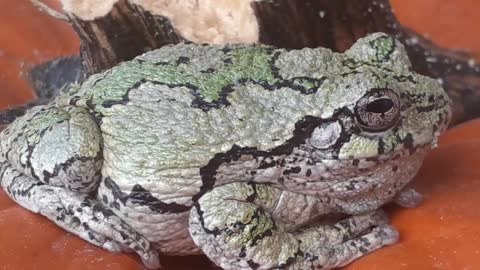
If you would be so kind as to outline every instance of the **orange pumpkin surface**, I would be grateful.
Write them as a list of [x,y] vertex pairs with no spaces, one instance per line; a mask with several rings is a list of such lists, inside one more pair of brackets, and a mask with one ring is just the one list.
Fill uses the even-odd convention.
[[[440,140],[440,146],[429,155],[421,171],[414,181],[414,186],[426,196],[422,205],[414,209],[389,208],[393,225],[399,229],[401,237],[399,244],[381,249],[357,261],[346,268],[350,270],[443,269],[480,269],[480,196],[480,154],[480,119],[459,126],[448,131]],[[122,270],[143,268],[137,257],[130,254],[114,254],[96,247],[61,229],[42,216],[31,213],[13,202],[0,190],[0,269],[115,269]],[[40,13],[25,0],[0,1],[0,108],[22,103],[33,96],[21,74],[25,68],[56,56],[74,54],[78,49],[78,41],[69,26]],[[480,22],[477,12],[480,5],[477,0],[444,1],[440,0],[391,0],[399,20],[422,33],[428,33],[438,44],[456,48],[471,48],[477,55],[480,51],[480,37],[476,28]],[[166,270],[212,269],[205,257],[198,256],[184,258],[162,257]]]

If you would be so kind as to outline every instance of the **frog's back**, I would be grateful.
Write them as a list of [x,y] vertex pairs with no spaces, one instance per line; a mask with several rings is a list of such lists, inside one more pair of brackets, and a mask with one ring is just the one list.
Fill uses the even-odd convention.
[[[306,115],[320,115],[317,91],[327,78],[324,71],[327,67],[325,58],[333,58],[333,53],[325,49],[307,49],[296,51],[297,57],[284,57],[290,52],[259,45],[210,46],[193,44],[178,44],[153,51],[111,69],[102,74],[94,75],[70,96],[70,103],[91,108],[98,116],[104,140],[105,164],[103,170],[104,177],[110,177],[125,190],[131,190],[137,183],[143,187],[155,185],[160,190],[157,197],[169,200],[174,193],[185,199],[180,204],[192,205],[192,196],[197,195],[204,184],[199,171],[218,153],[224,153],[236,146],[267,150],[280,145],[290,139],[296,124]],[[318,63],[309,63],[314,58]],[[178,203],[179,196],[173,196]],[[316,53],[316,58],[308,55]]]

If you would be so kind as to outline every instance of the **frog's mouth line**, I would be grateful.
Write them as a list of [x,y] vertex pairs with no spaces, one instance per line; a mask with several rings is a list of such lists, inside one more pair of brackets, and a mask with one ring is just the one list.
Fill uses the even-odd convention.
[[340,161],[356,163],[361,162],[371,162],[382,163],[393,160],[413,155],[419,152],[425,152],[432,148],[432,144],[429,143],[419,145],[410,147],[406,149],[399,150],[381,154],[370,156],[361,157],[355,158],[337,158],[327,157],[318,159],[318,162],[327,161]]
[[370,160],[387,161],[394,160],[400,158],[414,155],[421,152],[425,152],[432,147],[430,143],[426,143],[426,144],[419,145],[410,147],[409,148],[382,154],[377,155],[377,156],[362,158],[358,160],[372,161]]

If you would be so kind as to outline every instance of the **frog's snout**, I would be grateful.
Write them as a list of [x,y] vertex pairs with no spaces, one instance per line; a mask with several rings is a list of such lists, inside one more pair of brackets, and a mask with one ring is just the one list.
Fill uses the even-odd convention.
[[437,108],[435,112],[437,120],[438,125],[434,128],[433,133],[433,139],[431,145],[433,149],[438,146],[437,144],[439,136],[448,128],[451,122],[452,118],[452,109],[453,103],[451,99],[443,89],[442,87],[439,94],[435,100],[432,105]]
[[444,124],[441,128],[439,132],[439,133],[443,133],[448,127],[451,122],[452,118],[453,110],[453,102],[452,100],[442,88],[443,101],[444,100],[445,101],[444,103],[442,112],[439,113],[442,114],[445,119],[444,120]]

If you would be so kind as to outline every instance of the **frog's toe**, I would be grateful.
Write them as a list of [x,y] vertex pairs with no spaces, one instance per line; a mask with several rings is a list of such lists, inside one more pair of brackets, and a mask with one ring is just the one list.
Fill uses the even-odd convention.
[[323,256],[327,260],[321,265],[326,269],[342,267],[363,256],[386,245],[390,245],[395,243],[398,241],[399,237],[398,231],[394,228],[388,225],[381,225],[372,229],[372,231],[363,235],[336,246],[328,250],[327,254]]
[[382,240],[382,244],[385,245],[391,245],[396,243],[399,239],[399,232],[394,227],[387,225],[382,225],[377,227],[376,227],[371,231],[374,233],[378,234],[378,235]]
[[382,209],[378,209],[378,210],[359,215],[355,215],[348,218],[342,220],[332,225],[325,225],[324,230],[325,236],[328,244],[340,244],[344,242],[352,239],[360,235],[365,233],[366,231],[370,231],[373,227],[381,225],[388,224],[389,220],[387,214]]
[[398,205],[402,207],[408,208],[412,208],[416,207],[422,202],[423,198],[422,194],[421,194],[412,188],[406,188],[398,193],[394,199],[394,202]]
[[[115,252],[131,252],[132,250],[129,246],[114,240],[108,239],[104,236],[100,234],[93,232],[89,232],[91,233],[90,237],[93,237],[99,241],[104,243],[100,246],[108,251]],[[138,253],[144,265],[149,269],[160,269],[161,267],[159,257],[159,255],[154,249],[146,251],[137,249],[133,251]]]
[[389,222],[389,218],[385,211],[383,209],[379,209],[374,212],[373,213],[371,217],[372,221],[372,225],[381,225],[388,224]]
[[9,196],[24,207],[32,211],[43,215],[51,220],[64,229],[75,234],[93,244],[107,249],[111,251],[125,251],[129,250],[137,253],[149,268],[153,269],[159,267],[159,262],[158,255],[147,239],[132,228],[110,210],[88,195],[69,190],[62,187],[51,186],[29,177],[19,172],[11,166],[0,166],[0,175],[2,175],[2,186]]
[[[102,248],[112,252],[124,252],[129,251],[129,248],[115,241],[109,240],[105,240],[102,246]],[[100,238],[101,236],[99,235],[95,238]]]
[[141,258],[144,265],[149,269],[160,269],[161,267],[159,257],[157,252],[152,250],[148,252],[141,255]]

